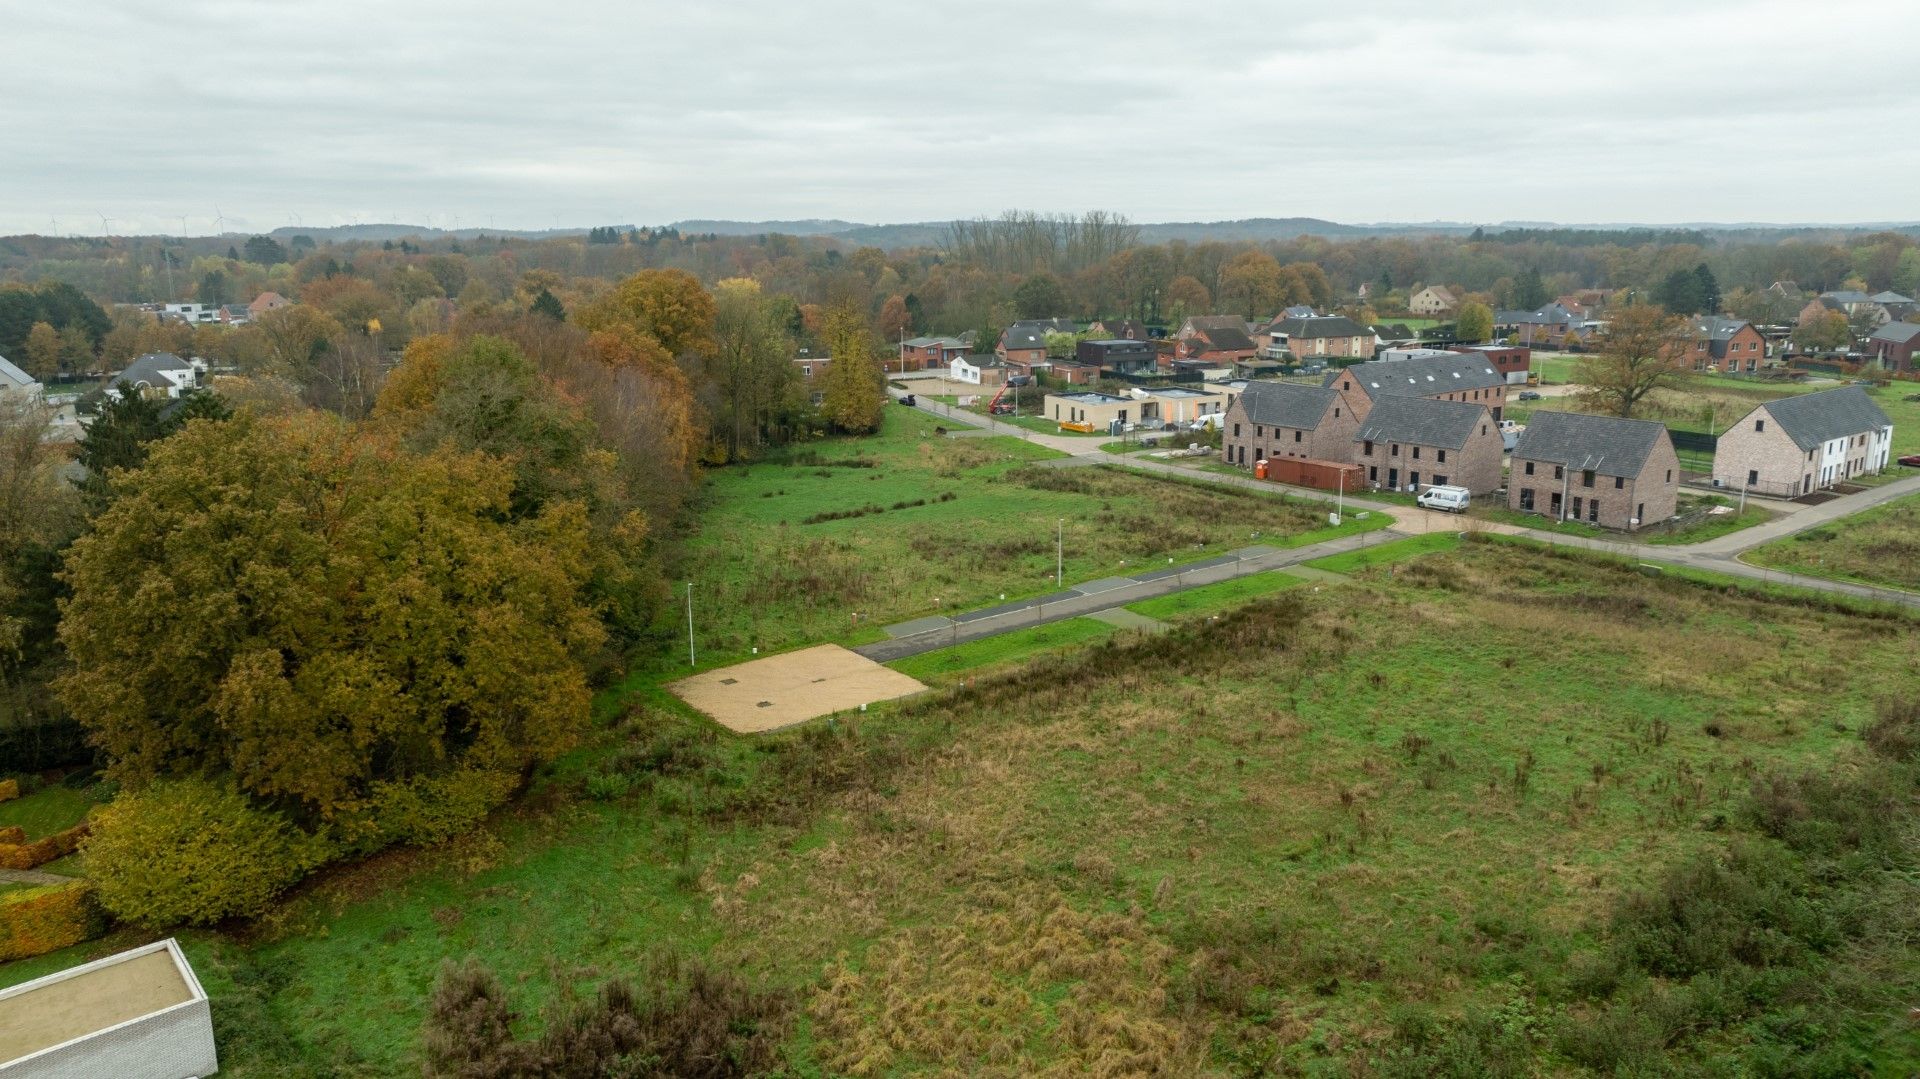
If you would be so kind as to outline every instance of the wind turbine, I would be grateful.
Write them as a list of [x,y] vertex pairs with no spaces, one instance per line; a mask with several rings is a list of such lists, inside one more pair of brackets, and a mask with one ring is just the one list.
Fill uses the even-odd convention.
[[181,234],[182,240],[186,238],[188,233],[187,226],[188,215],[183,214],[178,216],[181,226]]
[[103,233],[106,238],[111,238],[112,234],[111,225],[112,220],[103,214],[100,215],[103,227]]
[[216,227],[219,235],[225,235],[224,222],[224,218],[217,204],[215,204],[215,217]]
[[60,228],[56,217],[50,215],[49,220],[52,231],[50,235],[55,236],[60,235]]

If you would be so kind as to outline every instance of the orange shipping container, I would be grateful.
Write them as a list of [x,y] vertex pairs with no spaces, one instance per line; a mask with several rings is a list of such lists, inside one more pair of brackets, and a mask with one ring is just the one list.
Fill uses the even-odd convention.
[[1257,469],[1256,473],[1262,478],[1279,483],[1332,491],[1340,489],[1344,474],[1344,489],[1350,493],[1364,489],[1364,470],[1358,465],[1303,458],[1275,458],[1267,461],[1264,473]]

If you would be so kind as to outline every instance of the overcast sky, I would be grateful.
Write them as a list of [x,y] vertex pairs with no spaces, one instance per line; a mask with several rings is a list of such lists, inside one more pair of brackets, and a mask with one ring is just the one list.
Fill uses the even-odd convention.
[[1864,0],[1842,6],[1761,0],[1618,0],[1582,8],[1520,0],[1312,3],[981,0],[955,5],[749,0],[540,3],[434,0],[259,2],[70,0],[13,13],[0,88],[0,232],[53,232],[156,232],[247,230],[371,221],[522,228],[723,218],[833,217],[868,222],[940,220],[1010,209],[1122,211],[1140,222],[1307,215],[1342,221],[1920,221],[1920,95],[1913,80],[1920,2]]

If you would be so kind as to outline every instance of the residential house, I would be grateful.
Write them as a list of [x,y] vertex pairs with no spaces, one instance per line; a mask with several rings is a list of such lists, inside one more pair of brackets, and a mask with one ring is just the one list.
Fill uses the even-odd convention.
[[1866,340],[1866,350],[1880,368],[1887,371],[1915,372],[1915,353],[1920,350],[1920,322],[1889,322],[1879,328]]
[[1376,348],[1376,353],[1380,347],[1415,347],[1421,343],[1419,332],[1402,323],[1382,323],[1367,327],[1380,344]]
[[1268,357],[1276,359],[1288,354],[1297,359],[1332,357],[1372,357],[1379,340],[1373,332],[1344,315],[1285,317],[1269,327]]
[[824,401],[824,391],[820,387],[823,383],[824,373],[832,361],[830,357],[803,355],[792,359],[800,373],[803,390],[811,403],[817,406]]
[[1115,318],[1096,321],[1089,325],[1088,331],[1102,338],[1135,341],[1146,341],[1151,339],[1151,332],[1145,323],[1136,319]]
[[1195,315],[1186,318],[1174,336],[1176,340],[1183,341],[1209,330],[1236,330],[1243,334],[1250,334],[1252,330],[1244,319],[1230,315]]
[[1766,355],[1766,340],[1748,321],[1712,316],[1694,318],[1690,324],[1688,339],[1683,345],[1677,362],[1696,371],[1712,370],[1728,374],[1757,372]]
[[1332,389],[1279,382],[1253,382],[1232,397],[1226,411],[1222,435],[1222,459],[1227,463],[1250,470],[1257,461],[1280,457],[1293,457],[1347,463],[1353,459],[1357,420],[1351,408]]
[[1504,443],[1497,424],[1485,404],[1409,396],[1388,396],[1378,400],[1360,421],[1353,441],[1358,451],[1348,458],[1365,468],[1367,483],[1392,490],[1418,491],[1426,487],[1448,485],[1463,487],[1475,495],[1489,494],[1500,486]]
[[899,346],[899,372],[947,369],[955,358],[967,355],[971,350],[969,341],[961,337],[939,336],[922,336],[902,341]]
[[1075,334],[1078,327],[1069,319],[1045,319],[1041,320],[1024,320],[1016,322],[1003,331],[993,353],[1002,361],[1046,361],[1046,334]]
[[1177,339],[1173,359],[1200,359],[1218,364],[1257,358],[1260,350],[1244,328],[1244,324],[1235,319],[1236,325],[1200,328],[1190,335]]
[[220,321],[228,325],[244,325],[251,321],[251,314],[249,306],[244,304],[222,304],[218,310],[218,316]]
[[1081,341],[1076,345],[1075,362],[1123,375],[1147,375],[1157,372],[1157,350],[1151,342],[1143,340],[1110,339]]
[[1364,422],[1371,407],[1383,400],[1396,397],[1416,397],[1477,404],[1487,407],[1496,422],[1502,417],[1507,391],[1506,377],[1479,355],[1448,352],[1399,361],[1373,361],[1327,372],[1321,384],[1340,393]]
[[1531,348],[1523,345],[1494,345],[1480,344],[1453,346],[1452,351],[1484,358],[1494,369],[1502,374],[1509,385],[1525,385],[1530,373]]
[[1782,398],[1759,405],[1718,437],[1713,467],[1715,485],[1779,497],[1796,497],[1833,486],[1855,476],[1877,472],[1888,465],[1892,440],[1892,423],[1878,405],[1857,385]]
[[264,291],[247,305],[250,317],[256,319],[267,312],[291,305],[292,301],[275,291]]
[[1556,302],[1533,311],[1508,310],[1496,312],[1494,321],[1497,332],[1524,346],[1559,348],[1588,343],[1598,328],[1575,309]]
[[110,379],[105,393],[115,398],[119,397],[119,387],[124,384],[146,396],[176,398],[198,386],[200,374],[206,369],[206,361],[198,359],[187,360],[170,353],[149,353],[138,357],[122,371]]
[[1508,508],[1591,523],[1628,532],[1675,515],[1681,468],[1667,427],[1655,421],[1553,411],[1535,411],[1512,453],[1508,482]]
[[212,323],[220,321],[220,314],[217,305],[197,303],[165,303],[159,316],[164,320],[175,320],[190,323]]
[[1223,414],[1228,406],[1228,398],[1222,393],[1177,386],[1164,386],[1150,389],[1136,388],[1131,393],[1143,402],[1142,421],[1152,427],[1156,420],[1162,427],[1189,427],[1206,421],[1210,417]]
[[955,356],[950,360],[948,378],[953,381],[992,388],[1005,384],[1012,366],[990,354]]
[[[1048,364],[1031,365],[1029,369],[1036,374],[1045,373],[1051,381],[1073,385],[1091,385],[1103,376],[1100,367],[1080,363],[1069,359]],[[1008,366],[1011,371],[1019,371],[1021,366],[1018,362],[1009,361]]]
[[1895,304],[1911,304],[1915,302],[1915,298],[1888,290],[1870,295],[1869,300],[1883,306]]
[[1381,349],[1376,355],[1376,359],[1383,362],[1395,362],[1437,356],[1450,356],[1455,354],[1455,350],[1416,346],[1410,347]]
[[44,397],[44,390],[40,382],[0,355],[0,404],[8,405],[37,403]]
[[1092,391],[1048,394],[1043,400],[1043,417],[1061,424],[1086,424],[1093,430],[1109,430],[1116,422],[1123,425],[1133,422],[1140,416],[1139,405],[1132,397],[1120,397]]
[[1408,309],[1412,314],[1423,317],[1440,317],[1452,312],[1460,302],[1446,286],[1432,285],[1423,288],[1409,298]]

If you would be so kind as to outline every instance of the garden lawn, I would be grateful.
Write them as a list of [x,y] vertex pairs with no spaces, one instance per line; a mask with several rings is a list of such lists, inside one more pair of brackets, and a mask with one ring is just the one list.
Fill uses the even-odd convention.
[[894,669],[929,685],[941,685],[1052,652],[1109,637],[1117,627],[1088,617],[1078,617],[988,637],[906,658],[888,665]]
[[1311,542],[1382,524],[1376,520],[1327,528],[1324,505],[1225,487],[1099,467],[1029,467],[1057,453],[1013,438],[938,438],[935,418],[899,407],[887,411],[884,432],[871,438],[825,440],[780,460],[715,470],[708,479],[700,531],[686,541],[682,581],[691,579],[695,642],[703,666],[737,659],[756,647],[766,651],[819,641],[858,643],[878,639],[883,625],[936,613],[952,613],[1055,590],[1056,542],[1062,543],[1067,584],[1203,558],[1253,543]]
[[[790,1074],[1092,1071],[1113,1058],[1158,1073],[1383,1073],[1389,1046],[1472,1015],[1506,1016],[1515,1074],[1572,1072],[1551,1033],[1620,899],[1681,858],[1755,839],[1742,813],[1756,776],[1779,770],[1846,774],[1866,760],[1860,733],[1887,687],[1920,678],[1910,622],[1643,575],[1620,563],[1514,544],[1428,536],[1359,553],[1429,551],[1393,569],[1346,558],[1355,582],[1318,593],[1296,588],[1194,627],[1066,654],[846,722],[746,741],[680,715],[644,710],[607,735],[614,743],[548,770],[534,796],[478,834],[425,854],[396,853],[316,884],[244,937],[195,930],[182,936],[213,1001],[224,1074],[245,1077],[416,1073],[424,1004],[441,962],[473,955],[497,970],[527,1032],[564,986],[579,993],[663,950],[700,955],[794,1002],[784,1061]],[[1903,1015],[1920,984],[1912,954],[1885,952],[1865,990],[1778,1010],[1705,1041],[1649,1042],[1643,1074],[1739,1072],[1751,1042],[1781,1051],[1807,1023],[1905,1073],[1920,1063]],[[632,794],[594,802],[578,786],[589,766],[632,776]],[[84,948],[0,969],[8,985],[92,954]]]
[[0,828],[22,825],[29,840],[36,840],[79,824],[89,810],[103,801],[95,787],[73,789],[54,783],[22,797],[0,803]]
[[1908,496],[1751,550],[1743,556],[1747,562],[1797,573],[1863,584],[1920,592],[1920,495]]

